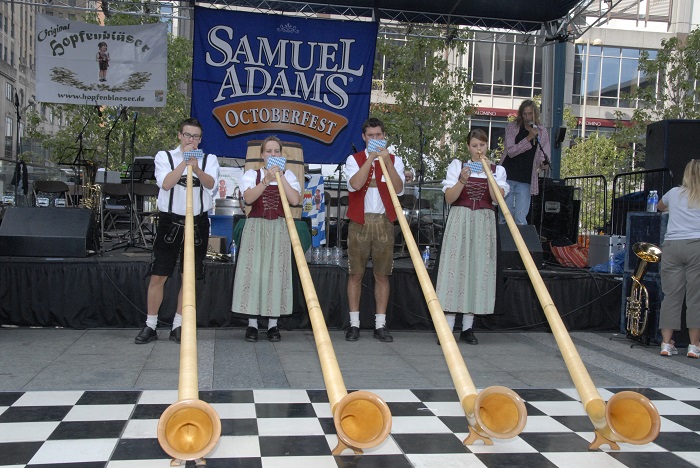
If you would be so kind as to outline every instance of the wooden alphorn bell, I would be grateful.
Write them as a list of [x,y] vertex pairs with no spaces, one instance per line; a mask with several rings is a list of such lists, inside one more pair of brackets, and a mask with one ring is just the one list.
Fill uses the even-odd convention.
[[525,428],[527,413],[524,402],[516,392],[503,386],[492,386],[478,392],[468,372],[466,365],[455,340],[422,259],[420,253],[404,215],[393,184],[388,175],[385,163],[382,158],[378,157],[389,191],[395,211],[432,319],[461,405],[465,413],[469,426],[469,435],[462,443],[469,445],[480,439],[487,445],[493,445],[491,438],[507,439],[517,436]]
[[356,453],[362,453],[363,449],[378,446],[389,436],[392,422],[390,409],[385,401],[378,396],[368,391],[358,391],[348,394],[344,383],[311,276],[282,183],[281,175],[278,171],[276,178],[295,259],[306,302],[326,388],[338,438],[338,444],[333,451],[333,455],[339,455],[346,448],[350,448]]
[[489,183],[496,196],[498,203],[543,310],[584,408],[594,427],[595,437],[589,446],[592,451],[605,444],[618,451],[620,446],[615,442],[623,442],[640,445],[652,442],[658,436],[660,429],[660,419],[658,411],[648,398],[636,392],[628,391],[619,392],[612,396],[606,405],[596,388],[557,310],[526,245],[498,188],[497,184],[492,174],[487,160],[483,157],[481,161]]
[[178,401],[169,406],[160,417],[157,431],[158,441],[163,450],[173,458],[170,466],[176,466],[187,460],[195,460],[197,466],[206,465],[203,457],[215,447],[221,435],[221,423],[218,415],[212,406],[198,398],[198,378],[197,361],[195,272],[192,167],[187,166],[186,214],[184,242],[182,319],[182,329],[178,393]]

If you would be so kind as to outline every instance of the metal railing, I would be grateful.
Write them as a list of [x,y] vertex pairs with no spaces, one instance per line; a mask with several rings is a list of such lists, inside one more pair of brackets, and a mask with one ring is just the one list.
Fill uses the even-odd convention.
[[580,203],[578,226],[578,244],[585,246],[589,245],[590,236],[602,233],[605,229],[608,211],[608,183],[605,177],[601,175],[588,175],[590,176],[568,177],[564,179],[565,185],[575,187],[574,195]]
[[670,169],[656,169],[616,174],[613,180],[612,189],[612,203],[610,220],[606,230],[607,234],[626,236],[627,212],[635,212],[646,211],[646,200],[650,190],[656,190],[660,197],[672,187],[672,177]]

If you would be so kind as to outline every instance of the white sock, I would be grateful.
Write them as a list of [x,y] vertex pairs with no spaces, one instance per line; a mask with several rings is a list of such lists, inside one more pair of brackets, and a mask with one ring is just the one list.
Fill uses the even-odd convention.
[[378,329],[384,327],[386,322],[386,314],[375,314],[375,328]]
[[158,318],[158,315],[147,315],[146,326],[154,330],[156,330]]
[[182,315],[177,313],[176,313],[174,317],[173,322],[172,328],[174,329],[182,326]]
[[449,330],[452,331],[453,331],[455,324],[456,315],[454,314],[446,314],[445,316]]
[[270,318],[268,322],[268,330],[272,328],[277,326],[278,319],[276,318]]
[[471,328],[472,328],[474,319],[474,314],[470,313],[466,314],[463,314],[462,319],[462,331],[465,331]]
[[358,311],[351,311],[350,313],[349,311],[350,319],[350,326],[359,328],[360,324],[360,312]]
[[248,321],[248,325],[249,327],[258,328],[258,324],[257,319],[249,319]]

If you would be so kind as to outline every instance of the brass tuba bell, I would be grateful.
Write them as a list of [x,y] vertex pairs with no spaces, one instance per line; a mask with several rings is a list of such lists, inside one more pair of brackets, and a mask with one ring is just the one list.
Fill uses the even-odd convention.
[[649,263],[656,263],[660,261],[661,256],[661,252],[660,248],[653,244],[644,242],[638,242],[633,245],[632,249],[635,254],[640,260],[638,265],[632,277],[633,282],[630,295],[627,299],[626,310],[626,331],[633,336],[640,336],[644,333],[647,323],[649,308],[649,301],[647,288],[641,282]]

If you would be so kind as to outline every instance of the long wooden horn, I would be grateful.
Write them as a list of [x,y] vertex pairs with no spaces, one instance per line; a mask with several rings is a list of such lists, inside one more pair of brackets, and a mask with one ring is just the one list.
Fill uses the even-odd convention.
[[618,451],[617,441],[641,445],[655,440],[660,430],[660,419],[658,411],[648,398],[636,392],[628,391],[619,392],[612,396],[606,405],[596,388],[558,312],[527,247],[501,195],[487,160],[482,157],[481,162],[509,229],[541,305],[584,408],[594,427],[595,437],[588,449],[596,449],[605,444]]
[[348,394],[341,373],[311,276],[282,183],[279,171],[276,177],[286,221],[315,339],[323,376],[338,438],[338,444],[332,453],[337,456],[346,448],[350,448],[356,453],[362,453],[362,449],[374,447],[383,443],[390,433],[392,423],[390,410],[385,401],[378,396],[368,391],[358,391]]
[[378,157],[401,228],[430,313],[452,378],[469,425],[469,435],[462,443],[469,445],[480,439],[487,445],[493,444],[491,438],[511,438],[517,436],[525,428],[527,413],[524,401],[513,390],[500,386],[489,387],[478,393],[457,345],[424,264],[420,253],[404,215],[393,184],[388,175],[385,163],[382,158]]
[[170,466],[175,466],[187,460],[200,460],[216,446],[221,434],[221,423],[218,415],[212,406],[198,398],[197,344],[196,339],[196,311],[194,237],[194,223],[192,193],[192,166],[187,167],[186,215],[184,242],[182,327],[178,395],[178,401],[169,406],[160,417],[157,431],[158,441],[163,450],[174,459]]

